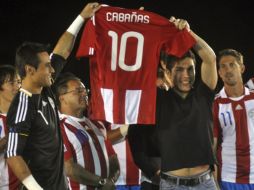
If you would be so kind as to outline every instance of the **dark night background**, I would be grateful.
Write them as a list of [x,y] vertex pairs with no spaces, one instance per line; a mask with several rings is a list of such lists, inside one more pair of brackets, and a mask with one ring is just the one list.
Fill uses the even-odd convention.
[[[223,0],[219,1],[175,0],[144,0],[140,1],[130,0],[106,0],[97,2],[127,8],[138,8],[143,5],[147,11],[152,11],[168,18],[171,16],[188,20],[192,30],[206,40],[216,53],[220,50],[226,48],[233,48],[243,53],[245,62],[247,69],[244,75],[244,82],[254,75],[254,10],[251,1],[243,0],[228,1]],[[60,36],[68,27],[87,3],[92,1],[71,0],[59,1],[53,0],[49,1],[25,0],[0,0],[0,64],[14,64],[15,51],[16,47],[24,41],[34,41],[51,44],[53,48]],[[88,60],[76,60],[74,56],[76,51],[81,32],[80,32],[73,52],[64,71],[70,71],[76,74],[88,83],[88,64],[83,64]]]

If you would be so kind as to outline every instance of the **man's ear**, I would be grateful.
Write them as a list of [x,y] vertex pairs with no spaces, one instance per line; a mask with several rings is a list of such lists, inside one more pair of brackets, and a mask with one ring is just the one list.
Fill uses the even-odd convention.
[[245,65],[243,64],[241,64],[241,74],[243,74],[245,70]]
[[29,65],[25,65],[25,69],[26,75],[33,75],[35,72],[35,68]]
[[167,69],[166,66],[165,62],[162,60],[160,60],[161,68],[162,66],[163,70],[166,70]]

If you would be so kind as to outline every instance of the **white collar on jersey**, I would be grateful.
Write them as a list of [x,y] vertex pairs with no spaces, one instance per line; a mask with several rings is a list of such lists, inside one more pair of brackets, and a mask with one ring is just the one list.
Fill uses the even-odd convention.
[[60,118],[62,119],[66,118],[65,122],[79,129],[84,129],[84,127],[79,123],[81,122],[85,122],[87,127],[91,129],[95,132],[97,136],[104,136],[102,137],[106,139],[107,137],[107,133],[105,128],[100,129],[91,122],[90,119],[89,119],[84,116],[81,118],[79,118],[68,115],[60,113]]
[[243,95],[239,97],[228,97],[225,91],[225,88],[223,87],[220,92],[221,93],[219,93],[222,98],[229,98],[233,100],[233,101],[237,101],[241,99],[245,96],[250,94],[250,90],[248,88],[244,87],[244,95]]
[[22,88],[21,88],[18,90],[24,93],[30,97],[32,97],[32,93]]

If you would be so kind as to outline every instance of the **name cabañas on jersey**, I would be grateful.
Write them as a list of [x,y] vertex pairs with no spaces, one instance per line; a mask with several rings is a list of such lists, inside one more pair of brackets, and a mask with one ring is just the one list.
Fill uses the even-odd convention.
[[147,24],[151,21],[148,19],[150,19],[149,15],[137,14],[137,12],[132,12],[132,14],[127,13],[111,12],[107,12],[106,15],[106,20],[110,22],[128,22],[139,23],[143,23]]

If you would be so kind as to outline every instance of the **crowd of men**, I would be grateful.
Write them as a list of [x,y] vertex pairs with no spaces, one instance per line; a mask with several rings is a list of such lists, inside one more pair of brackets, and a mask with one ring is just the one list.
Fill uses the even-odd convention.
[[[155,123],[116,124],[90,118],[90,98],[88,90],[79,78],[72,73],[65,73],[61,72],[72,50],[76,37],[82,26],[103,7],[97,3],[88,3],[67,30],[62,34],[50,56],[48,45],[32,42],[25,42],[18,47],[16,53],[16,67],[5,65],[0,67],[0,190],[14,190],[18,189],[39,190],[43,189],[48,190],[90,190],[94,189],[113,190],[155,190],[159,189],[180,190],[190,189],[197,190],[213,190],[217,189],[228,190],[250,190],[254,188],[254,80],[250,79],[245,85],[242,78],[245,68],[242,54],[235,49],[225,49],[216,54],[208,44],[192,30],[186,20],[171,17],[168,21],[179,41],[175,40],[171,44],[167,42],[168,46],[178,44],[176,48],[170,48],[171,56],[165,47],[160,52],[158,63],[157,81],[153,81],[157,86]],[[223,82],[223,87],[216,96],[216,90],[218,75]],[[136,68],[123,64],[119,66],[123,69],[130,71],[140,68],[135,64]],[[196,80],[196,68],[201,65],[201,78]],[[131,22],[132,18],[126,13],[124,18]],[[200,58],[201,64],[197,64],[196,55]],[[135,24],[139,23],[138,17],[134,18]],[[114,41],[114,34],[112,30],[110,34]],[[141,36],[131,33],[136,37],[140,40]],[[145,16],[146,25],[150,18]],[[147,121],[144,116],[142,121]],[[96,110],[92,110],[95,116]]]

